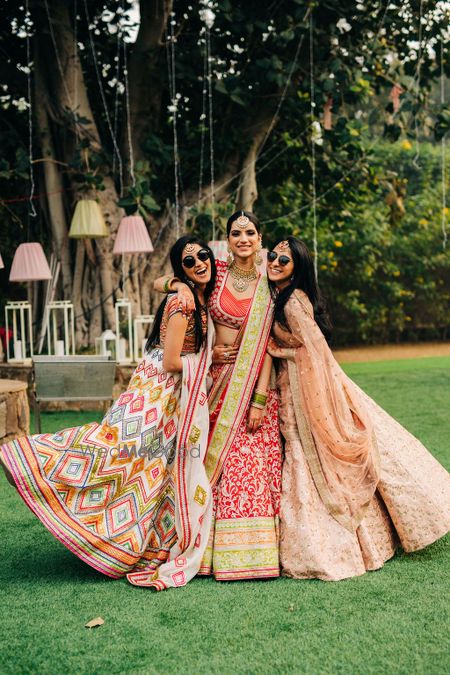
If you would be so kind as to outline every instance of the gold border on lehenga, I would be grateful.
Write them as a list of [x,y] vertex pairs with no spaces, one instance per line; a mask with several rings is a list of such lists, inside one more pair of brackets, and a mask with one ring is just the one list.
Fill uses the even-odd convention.
[[[256,364],[260,363],[266,347],[266,339],[258,340],[261,332],[268,336],[271,326],[271,322],[267,320],[267,313],[271,305],[269,288],[266,277],[260,277],[253,299],[246,327],[233,371],[233,376],[231,380],[210,441],[205,463],[207,474],[212,484],[218,480],[227,453],[232,443],[231,429],[237,429],[242,418],[236,419],[236,412],[239,408],[242,401],[248,401],[253,390],[258,374]],[[257,353],[254,346],[259,343],[259,347]],[[253,364],[251,369],[249,371],[249,364]]]

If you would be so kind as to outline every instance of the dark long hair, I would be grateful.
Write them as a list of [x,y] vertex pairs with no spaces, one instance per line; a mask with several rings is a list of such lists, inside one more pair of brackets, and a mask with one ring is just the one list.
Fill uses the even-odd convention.
[[[184,235],[177,240],[170,250],[170,259],[175,278],[186,284],[192,289],[195,303],[195,310],[194,314],[195,324],[195,349],[197,353],[200,350],[204,342],[204,337],[202,328],[201,311],[201,306],[193,283],[187,276],[182,264],[182,253],[187,244],[196,244],[210,252],[211,272],[211,279],[206,285],[204,293],[205,302],[207,302],[214,288],[216,277],[216,266],[213,253],[209,246],[202,240],[194,235]],[[156,313],[152,329],[145,346],[146,351],[149,351],[160,344],[160,331],[162,318],[168,299],[167,295],[160,305]]]
[[274,304],[274,320],[287,330],[289,329],[284,309],[287,302],[295,289],[301,289],[306,293],[314,309],[314,318],[325,338],[329,343],[331,336],[332,325],[327,311],[325,302],[315,277],[313,261],[310,253],[304,242],[292,236],[288,236],[275,242],[274,248],[282,241],[287,241],[294,265],[294,271],[288,286],[277,292],[275,283],[269,279],[269,284]]
[[249,219],[255,227],[259,234],[261,230],[260,225],[258,218],[252,212],[240,210],[231,215],[228,220],[226,228],[227,236],[229,236],[233,222],[237,220],[241,216],[243,215],[249,218]]

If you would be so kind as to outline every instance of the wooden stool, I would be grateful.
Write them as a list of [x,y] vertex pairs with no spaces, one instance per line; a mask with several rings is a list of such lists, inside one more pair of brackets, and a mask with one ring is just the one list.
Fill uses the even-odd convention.
[[27,383],[19,380],[0,379],[0,444],[8,442],[25,435],[29,435],[30,431],[30,414],[27,393]]

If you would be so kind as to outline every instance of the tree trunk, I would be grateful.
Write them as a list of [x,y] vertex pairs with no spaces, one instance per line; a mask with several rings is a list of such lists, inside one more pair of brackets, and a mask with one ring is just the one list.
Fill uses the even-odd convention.
[[56,154],[51,134],[51,126],[47,108],[48,100],[48,93],[42,75],[43,68],[49,66],[41,64],[39,55],[36,49],[35,84],[35,115],[43,162],[43,171],[49,218],[54,242],[56,255],[61,264],[62,286],[64,299],[70,299],[72,295],[72,274],[68,233],[64,205],[64,189],[60,170],[55,162]]
[[272,120],[271,116],[268,115],[257,121],[249,128],[246,135],[251,138],[251,142],[250,147],[242,163],[242,170],[237,199],[236,208],[251,211],[253,210],[253,206],[258,197],[258,193],[256,173],[256,164],[260,148],[263,143],[270,128]]

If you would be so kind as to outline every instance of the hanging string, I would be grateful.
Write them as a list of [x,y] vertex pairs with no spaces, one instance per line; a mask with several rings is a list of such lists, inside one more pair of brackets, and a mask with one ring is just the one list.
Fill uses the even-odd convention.
[[313,222],[313,240],[314,268],[316,280],[318,279],[318,253],[317,230],[317,213],[316,202],[317,198],[316,179],[316,159],[314,130],[315,114],[315,95],[314,72],[314,60],[313,37],[313,12],[311,11],[309,19],[309,43],[310,77],[310,111],[312,130],[311,136],[312,166],[312,200]]
[[[442,243],[444,251],[446,248],[448,236],[447,233],[447,218],[446,195],[446,186],[447,182],[446,177],[446,147],[445,132],[441,139],[441,166],[442,188],[441,220],[441,226],[443,241]],[[441,34],[441,42],[440,49],[441,53],[440,74],[440,100],[443,110],[445,103],[445,85],[444,62],[444,41]]]
[[211,46],[210,29],[208,25],[206,27],[206,40],[207,62],[208,99],[209,123],[209,142],[210,156],[211,200],[212,237],[213,242],[216,237],[215,214],[215,208],[214,204],[215,196],[214,156],[214,144],[213,121],[213,106],[212,83],[212,65]]
[[29,203],[29,215],[36,218],[37,214],[33,203],[35,188],[33,161],[33,129],[32,106],[31,66],[30,41],[31,19],[29,8],[29,0],[26,0],[25,5],[26,42],[27,70],[27,87],[28,109],[28,134],[29,164],[30,186],[30,191],[28,199]]
[[[115,81],[114,111],[114,137],[117,138],[118,136],[118,127],[119,105],[119,84],[120,70],[121,48],[121,21],[119,20],[117,28],[116,60]],[[114,176],[116,172],[116,153],[113,153],[112,170]]]
[[[73,81],[74,103],[74,115],[76,115],[76,111],[78,107],[78,82],[77,71],[78,47],[78,43],[77,6],[77,0],[74,0],[73,5],[73,13],[74,17],[73,22],[74,44],[73,61]],[[75,124],[75,130],[78,135],[78,126],[79,125]]]
[[120,194],[123,194],[123,165],[120,152],[112,126],[105,95],[100,73],[90,26],[90,20],[87,3],[87,0],[84,0],[84,7],[88,30],[90,46],[93,59],[94,67],[99,88],[108,127],[113,145],[114,150],[116,153],[119,166],[119,174]]
[[202,111],[200,119],[201,125],[201,134],[200,157],[198,201],[200,202],[202,198],[203,181],[204,161],[205,138],[206,124],[206,111],[207,87],[207,50],[206,39],[205,37],[203,56],[203,69],[202,92]]
[[131,122],[130,102],[129,93],[128,65],[127,58],[127,49],[125,40],[123,40],[124,75],[125,85],[126,114],[127,116],[127,134],[129,157],[131,182],[134,188],[136,184],[136,180],[134,170],[134,155],[132,143]]
[[417,108],[414,117],[414,125],[415,137],[416,153],[413,159],[413,163],[416,168],[420,169],[419,159],[420,155],[420,147],[419,134],[418,119],[417,119],[419,108],[420,83],[421,75],[422,47],[422,27],[423,5],[423,0],[420,0],[419,15],[419,19],[418,40],[419,44],[418,53],[418,65],[416,71],[417,80],[416,85],[416,104]]
[[178,99],[176,92],[176,82],[175,77],[176,73],[175,62],[175,58],[174,33],[173,26],[175,22],[174,17],[175,15],[172,11],[169,23],[170,29],[170,36],[166,33],[166,49],[168,73],[169,85],[169,93],[171,101],[171,111],[173,115],[173,140],[174,162],[175,208],[176,232],[177,239],[180,233],[179,220],[179,184],[178,179],[179,175],[178,166],[179,162],[178,149],[177,116]]

